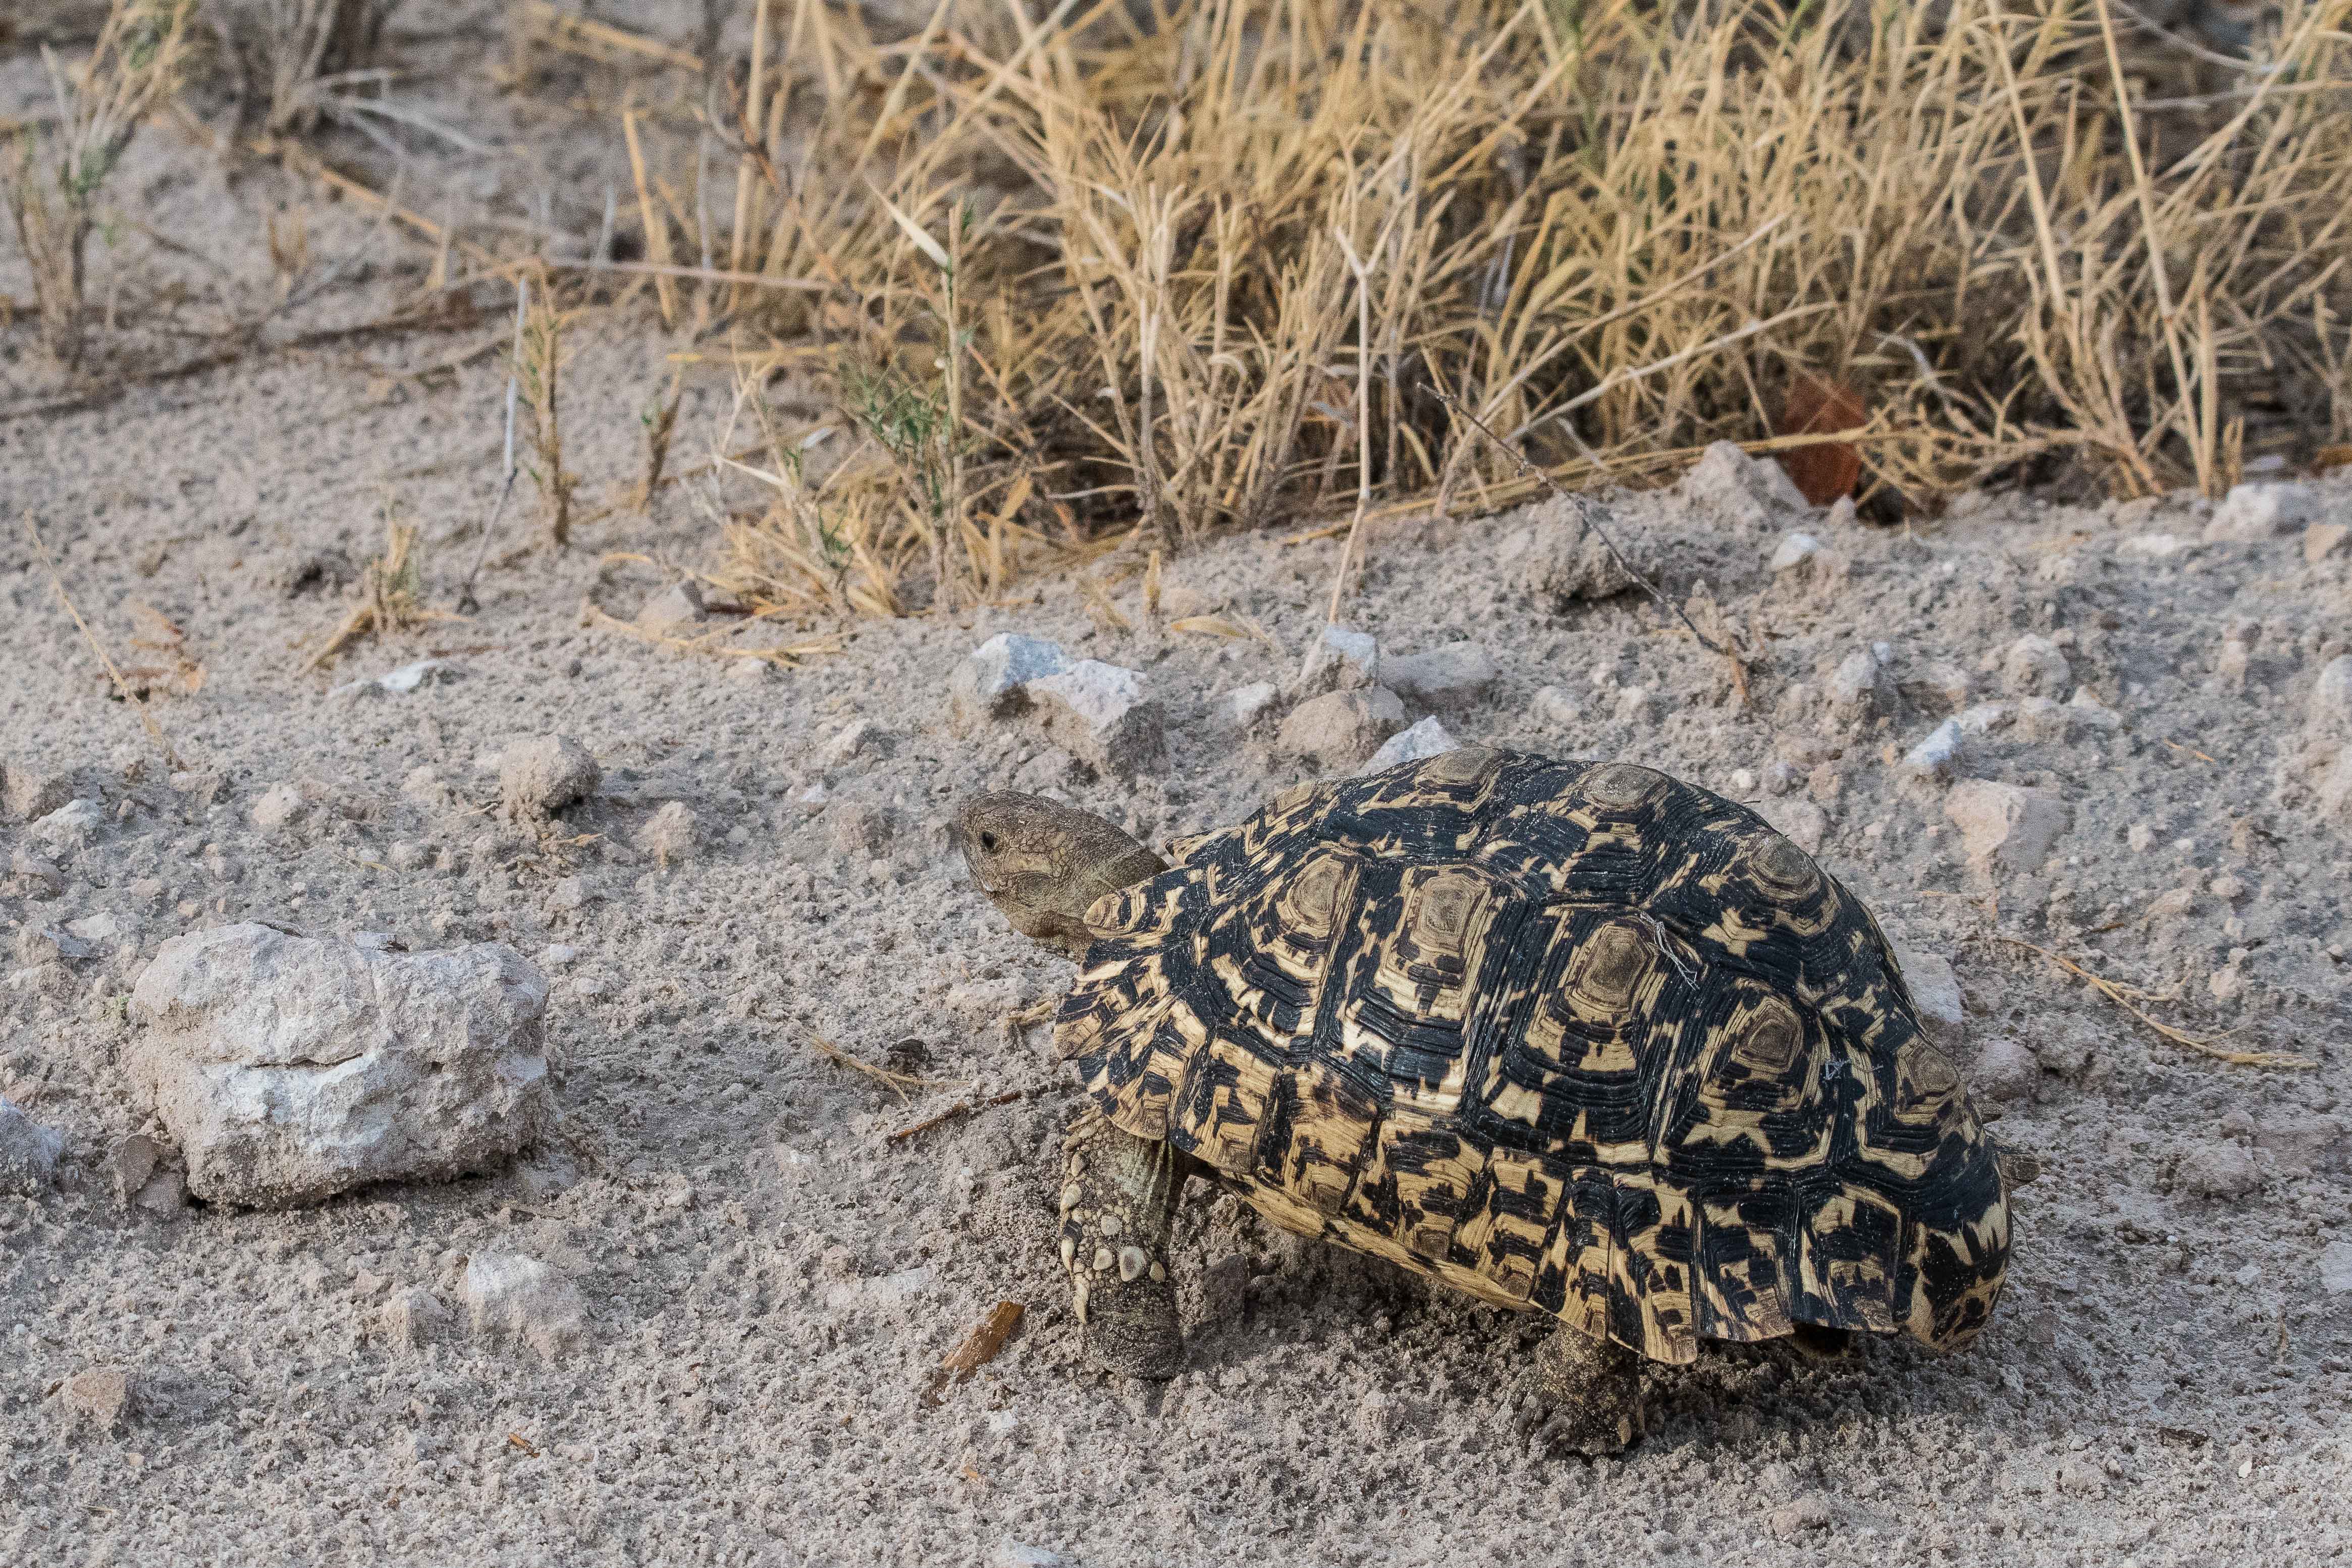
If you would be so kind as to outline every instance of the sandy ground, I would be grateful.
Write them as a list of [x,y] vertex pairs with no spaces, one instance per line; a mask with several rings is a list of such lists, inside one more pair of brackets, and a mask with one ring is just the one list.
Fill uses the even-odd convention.
[[[1561,603],[1532,589],[1510,537],[1559,513],[1380,528],[1349,617],[1400,653],[1474,639],[1500,666],[1492,689],[1437,711],[1460,739],[1655,765],[1763,809],[1871,903],[1892,935],[1957,967],[1980,1103],[2047,1170],[2020,1198],[2011,1281],[1990,1332],[1948,1360],[1881,1344],[1840,1365],[1726,1346],[1654,1379],[1655,1429],[1626,1458],[1591,1463],[1530,1452],[1516,1382],[1538,1327],[1281,1234],[1200,1191],[1179,1222],[1191,1368],[1161,1392],[1113,1385],[1085,1363],[1055,1251],[1052,1150],[1076,1103],[1039,1031],[1003,1026],[1071,972],[1009,931],[968,882],[942,831],[956,801],[981,788],[1056,789],[1158,841],[1232,821],[1303,773],[1220,701],[1249,682],[1286,679],[1321,617],[1339,545],[1232,539],[1177,563],[1167,604],[1260,626],[1269,643],[1153,630],[1130,583],[1119,630],[1063,584],[976,615],[849,627],[841,653],[790,673],[679,655],[581,622],[583,597],[622,616],[710,554],[709,528],[685,494],[595,527],[578,550],[492,558],[474,618],[361,644],[329,671],[303,673],[392,513],[425,527],[429,598],[450,604],[496,479],[496,315],[445,331],[323,343],[46,411],[26,326],[0,336],[0,1092],[69,1140],[62,1186],[0,1201],[0,1557],[13,1563],[394,1561],[1022,1563],[2263,1563],[2334,1561],[2352,1548],[2352,1294],[2327,1291],[2320,1257],[2352,1216],[2352,823],[2318,810],[2307,712],[2321,667],[2352,649],[2352,557],[2306,561],[2300,538],[2205,543],[2205,502],[2088,507],[1986,497],[1891,531],[1804,509],[1720,459],[1669,491],[1614,502],[1615,526],[1679,601],[1704,586],[1755,654],[1748,693],[1640,597]],[[240,918],[425,947],[504,940],[546,970],[561,1131],[507,1170],[435,1187],[381,1187],[295,1214],[120,1203],[109,1161],[143,1123],[121,1068],[127,993],[162,941]],[[1019,723],[975,737],[950,727],[945,682],[960,657],[1001,629],[1139,669],[1168,714],[1169,761],[1131,785],[1087,777]],[[1957,708],[1999,700],[2007,720],[1968,741],[1962,776],[2049,790],[2068,814],[2045,864],[1973,870],[1939,784],[1906,782],[1898,758]],[[151,221],[273,298],[258,218],[299,193],[158,136],[133,152]],[[638,412],[660,382],[645,319],[589,323],[567,378],[572,452],[592,494],[635,476]],[[96,632],[130,663],[143,602],[181,628],[202,686],[155,702],[177,768],[109,691],[16,519],[37,522]],[[523,1250],[578,1288],[585,1332],[549,1349],[471,1336],[457,1306],[467,1258]],[[604,788],[544,832],[502,822],[485,761],[519,736],[571,735],[604,765]],[[270,327],[268,341],[368,319],[415,286],[428,258],[383,244]],[[2179,1047],[2008,936],[2074,956],[2181,1030],[2314,1060],[2305,1071],[2230,1067]],[[928,1405],[932,1368],[1002,1300],[1028,1313],[998,1359]],[[1829,700],[1838,665],[1881,642],[1895,689],[1878,717],[1841,716]],[[351,699],[334,686],[435,655],[462,673],[410,695]],[[2051,707],[2023,701],[2007,660],[2030,632],[2066,661]],[[314,277],[371,239],[362,214],[313,214]],[[636,839],[667,801],[694,813],[696,846],[665,868]],[[37,838],[25,814],[82,798],[103,820],[79,844]],[[1766,564],[1789,529],[1809,529],[1845,563],[1774,576]],[[823,1055],[815,1040],[940,1082],[898,1096]],[[690,389],[677,452],[707,454],[727,397]],[[153,287],[211,266],[130,237],[122,253]],[[567,175],[561,221],[593,225],[601,162]],[[109,1420],[71,1390],[113,1368],[129,1399]],[[1024,1096],[894,1142],[953,1103]],[[105,933],[69,960],[44,933],[71,924]],[[37,87],[17,55],[0,89],[21,110]],[[278,786],[303,799],[289,821],[254,808]],[[432,47],[479,49],[487,24]]]
[[[1528,1453],[1513,1388],[1535,1326],[1279,1234],[1199,1194],[1181,1222],[1192,1369],[1161,1394],[1112,1385],[1084,1364],[1054,1251],[1049,1150],[1074,1103],[1038,1031],[1010,1040],[1000,1020],[1069,974],[1002,925],[943,844],[953,802],[983,786],[1056,787],[1158,839],[1230,821],[1299,775],[1224,714],[1221,694],[1288,673],[1319,614],[1339,546],[1236,539],[1181,563],[1171,598],[1255,620],[1277,643],[1104,629],[1066,587],[978,616],[855,627],[841,655],[751,675],[578,625],[583,594],[626,612],[664,578],[583,550],[491,570],[478,618],[362,646],[330,673],[299,666],[346,606],[303,563],[372,550],[378,500],[349,454],[392,455],[400,505],[429,523],[478,514],[499,380],[484,365],[428,393],[384,399],[360,371],[298,357],[0,428],[9,509],[37,517],[100,632],[125,644],[137,599],[184,627],[203,688],[156,704],[181,775],[115,702],[20,539],[0,553],[0,753],[13,787],[98,800],[105,824],[78,850],[0,824],[0,856],[48,856],[59,874],[0,881],[0,1075],[10,1096],[71,1140],[62,1189],[0,1204],[0,1543],[9,1560],[1011,1562],[1009,1541],[1085,1563],[1657,1560],[2243,1563],[2328,1560],[2347,1544],[2340,1501],[2352,1472],[2352,1298],[2325,1292],[2316,1260],[2347,1218],[2347,825],[2318,820],[2294,764],[2316,670],[2346,647],[2346,564],[2305,565],[2298,543],[2201,544],[2202,502],[2081,509],[1993,499],[1893,532],[1786,508],[1723,463],[1615,513],[1678,597],[1701,580],[1763,653],[1744,707],[1727,672],[1634,596],[1565,606],[1530,598],[1496,541],[1524,517],[1383,529],[1351,617],[1402,652],[1472,637],[1502,665],[1493,691],[1439,716],[1463,738],[1654,764],[1762,806],[1803,832],[1903,940],[1951,956],[1968,998],[1970,1063],[2007,1051],[2000,1129],[2049,1165],[2020,1203],[2015,1269],[1992,1329],[1947,1361],[1883,1345],[1842,1366],[1726,1348],[1657,1378],[1658,1429],[1625,1459],[1589,1463]],[[376,1189],[298,1214],[125,1209],[107,1186],[108,1154],[141,1125],[121,1069],[124,992],[171,935],[252,915],[324,934],[389,931],[412,947],[503,939],[547,966],[563,1132],[508,1172],[436,1187]],[[2032,711],[1972,742],[1967,774],[2055,790],[2073,813],[2044,869],[1990,879],[1968,869],[1938,789],[1903,785],[1884,757],[1935,727],[1955,664],[1994,698],[2001,654],[2025,632],[2048,633],[2117,727]],[[945,677],[966,650],[1008,628],[1141,669],[1170,716],[1169,765],[1130,787],[1083,778],[1024,727],[964,737],[947,724]],[[486,1247],[525,1249],[578,1282],[591,1321],[567,1350],[398,1332],[385,1303],[419,1287],[454,1307],[464,1259]],[[501,824],[481,762],[520,734],[571,734],[604,763],[604,789],[545,836]],[[2318,1059],[2307,1072],[2228,1068],[2168,1044],[1997,931],[2084,956],[2184,1029]],[[1903,697],[1884,727],[1841,727],[1824,706],[1827,673],[1868,641],[1887,642]],[[1001,1299],[1029,1312],[1000,1358],[927,1407],[929,1369]],[[685,507],[600,527],[596,548],[691,559],[705,536]],[[629,348],[583,345],[583,427],[627,429]],[[942,1086],[898,1098],[815,1051],[818,1035],[872,1062],[913,1037]],[[355,702],[331,687],[438,652],[465,671],[455,684]],[[667,800],[695,813],[699,847],[664,872],[632,839]],[[107,1366],[130,1372],[130,1406],[108,1427],[75,1412],[62,1381]],[[1777,540],[1802,525],[1847,559],[1843,575],[1768,572]],[[1020,1088],[1028,1097],[901,1142],[886,1136],[955,1102]],[[120,933],[68,963],[37,933],[104,913]],[[257,828],[255,802],[289,783],[310,804],[289,823]],[[466,549],[430,563],[442,599]],[[2219,674],[2229,627],[2250,657]]]

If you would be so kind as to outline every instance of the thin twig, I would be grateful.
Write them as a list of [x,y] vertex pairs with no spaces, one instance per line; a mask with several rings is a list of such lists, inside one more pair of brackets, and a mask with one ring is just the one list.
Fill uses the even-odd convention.
[[906,1089],[912,1087],[956,1087],[950,1081],[935,1080],[896,1071],[866,1062],[842,1049],[820,1035],[811,1034],[809,1038],[819,1052],[834,1062],[887,1086],[903,1102],[907,1099]]
[[2169,1041],[2218,1061],[2235,1065],[2284,1070],[2315,1069],[2318,1064],[2315,1060],[2287,1053],[2238,1051],[2221,1047],[2209,1039],[2196,1037],[2161,1022],[2134,1005],[2125,995],[2121,988],[2053,951],[1997,931],[1996,938],[2040,955],[2085,981],[2103,995]]
[[458,603],[462,612],[474,613],[478,608],[473,587],[485,561],[490,543],[511,493],[518,472],[515,440],[519,393],[519,371],[522,355],[530,280],[527,274],[518,277],[514,336],[504,409],[504,458],[501,483],[489,515],[485,520],[477,555],[459,590]]
[[885,1143],[896,1144],[973,1113],[979,1110],[1013,1103],[1024,1098],[1031,1091],[1018,1088],[979,1101],[959,1101],[937,1114],[887,1134]]

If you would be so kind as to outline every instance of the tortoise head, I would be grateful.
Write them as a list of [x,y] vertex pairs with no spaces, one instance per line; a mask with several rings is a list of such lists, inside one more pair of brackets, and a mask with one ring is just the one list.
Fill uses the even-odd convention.
[[1167,869],[1161,859],[1108,820],[1041,797],[1013,793],[990,793],[971,799],[959,810],[952,835],[975,881],[1018,932],[1038,940],[1081,954],[1092,936],[1085,921],[1088,909],[1104,895],[1144,881]]

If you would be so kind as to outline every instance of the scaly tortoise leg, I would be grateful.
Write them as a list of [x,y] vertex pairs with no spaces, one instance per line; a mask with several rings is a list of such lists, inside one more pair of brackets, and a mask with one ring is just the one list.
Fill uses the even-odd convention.
[[1141,1140],[1113,1126],[1098,1111],[1088,1105],[1064,1139],[1065,1178],[1060,1196],[1060,1254],[1072,1280],[1075,1307],[1090,1350],[1105,1366],[1121,1375],[1154,1380],[1172,1379],[1182,1368],[1183,1349],[1174,1287],[1166,1259],[1174,1206],[1191,1162],[1164,1142]]
[[1545,1409],[1537,1428],[1550,1448],[1589,1455],[1614,1454],[1627,1447],[1646,1429],[1641,1386],[1641,1358],[1626,1349],[1563,1323],[1548,1336],[1538,1354],[1531,1379],[1536,1395]]

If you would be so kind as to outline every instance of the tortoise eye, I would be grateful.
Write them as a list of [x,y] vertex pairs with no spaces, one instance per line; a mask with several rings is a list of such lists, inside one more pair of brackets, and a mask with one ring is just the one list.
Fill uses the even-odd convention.
[[995,834],[983,831],[979,836],[979,841],[984,852],[994,852],[999,844]]

